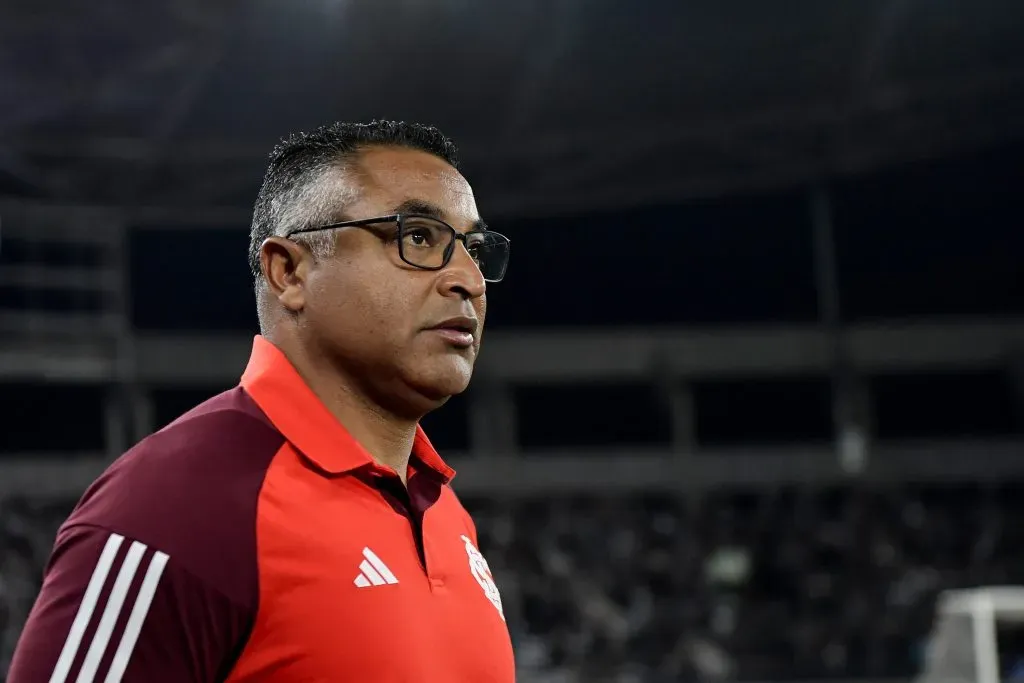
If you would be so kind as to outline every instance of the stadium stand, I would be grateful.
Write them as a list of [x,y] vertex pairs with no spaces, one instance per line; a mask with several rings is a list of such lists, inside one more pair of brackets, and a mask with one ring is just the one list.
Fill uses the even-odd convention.
[[[500,585],[524,680],[548,683],[712,680],[907,679],[920,671],[937,598],[945,589],[1007,583],[1024,574],[1024,497],[1017,483],[990,485],[920,485],[722,490],[700,497],[646,495],[546,497],[502,500],[470,497],[465,502],[477,517],[482,546]],[[45,501],[12,498],[0,502],[0,554],[4,559],[0,580],[0,669],[6,666],[20,624],[38,588],[39,574],[57,527],[74,503],[66,499]]]

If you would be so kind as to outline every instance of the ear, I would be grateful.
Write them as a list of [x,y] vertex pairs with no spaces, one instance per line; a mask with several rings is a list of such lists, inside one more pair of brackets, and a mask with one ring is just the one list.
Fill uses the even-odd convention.
[[299,312],[305,307],[306,283],[313,256],[302,245],[282,237],[270,237],[261,244],[260,259],[262,273],[267,285],[268,292],[291,312]]

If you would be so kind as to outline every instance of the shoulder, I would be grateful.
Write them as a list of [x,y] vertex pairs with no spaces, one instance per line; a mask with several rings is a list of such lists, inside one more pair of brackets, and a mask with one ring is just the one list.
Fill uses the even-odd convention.
[[216,586],[231,589],[252,583],[245,579],[248,573],[255,582],[255,522],[258,497],[269,465],[285,440],[240,387],[212,398],[141,442],[113,463],[89,488],[62,528],[63,532],[81,526],[99,528],[137,540],[176,559],[186,570]]

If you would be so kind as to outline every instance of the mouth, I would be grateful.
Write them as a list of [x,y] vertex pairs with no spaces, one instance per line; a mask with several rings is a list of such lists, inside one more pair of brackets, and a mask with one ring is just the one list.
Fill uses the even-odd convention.
[[476,318],[461,316],[451,318],[426,329],[439,336],[449,344],[457,348],[467,349],[473,347],[479,323]]

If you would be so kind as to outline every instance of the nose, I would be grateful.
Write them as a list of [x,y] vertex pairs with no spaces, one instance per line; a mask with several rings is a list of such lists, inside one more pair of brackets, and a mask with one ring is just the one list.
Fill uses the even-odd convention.
[[455,244],[455,250],[448,265],[440,271],[440,275],[437,282],[439,292],[444,296],[456,296],[466,299],[473,300],[482,297],[486,292],[486,282],[480,270],[463,243],[460,241]]

